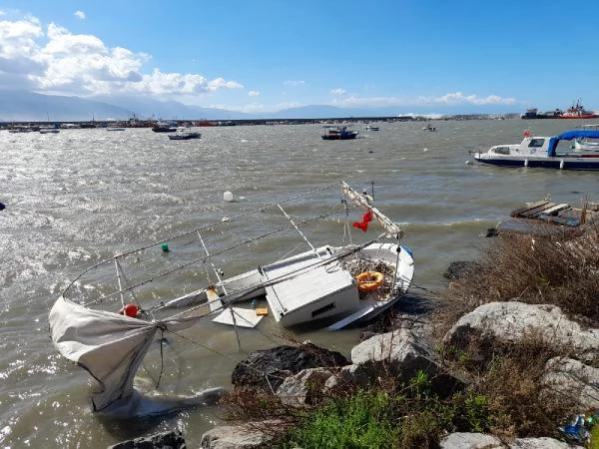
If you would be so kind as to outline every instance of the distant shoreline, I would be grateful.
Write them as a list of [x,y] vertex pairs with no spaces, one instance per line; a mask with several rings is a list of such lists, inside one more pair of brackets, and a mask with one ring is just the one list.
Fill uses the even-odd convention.
[[[338,117],[311,119],[307,118],[283,119],[251,119],[229,120],[172,120],[172,122],[182,126],[195,126],[199,127],[222,126],[277,125],[318,124],[383,122],[389,123],[402,122],[410,122],[460,120],[473,120],[514,119],[519,118],[519,114],[463,114],[431,118],[423,116],[393,116],[371,117]],[[158,123],[154,120],[142,120],[130,119],[132,120],[80,121],[22,121],[0,122],[0,131],[20,127],[45,127],[53,125],[62,129],[69,128],[91,129],[115,126],[130,128],[151,128]]]

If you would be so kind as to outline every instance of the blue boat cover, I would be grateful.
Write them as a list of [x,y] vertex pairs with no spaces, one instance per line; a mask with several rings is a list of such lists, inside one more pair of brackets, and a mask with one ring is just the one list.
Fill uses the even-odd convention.
[[548,156],[555,156],[557,144],[561,140],[583,139],[587,138],[592,139],[599,139],[599,130],[570,130],[572,131],[567,131],[559,135],[551,137],[548,148]]

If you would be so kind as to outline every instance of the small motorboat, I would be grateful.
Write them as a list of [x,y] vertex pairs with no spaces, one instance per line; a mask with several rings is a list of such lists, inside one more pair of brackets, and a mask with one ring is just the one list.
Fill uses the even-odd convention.
[[321,136],[323,140],[344,140],[355,139],[358,134],[358,131],[353,131],[348,129],[347,126],[332,126],[329,125],[325,126],[325,130]]
[[433,132],[436,131],[436,128],[434,127],[429,123],[424,127],[421,129],[425,131],[429,131]]
[[475,160],[482,163],[500,166],[531,167],[537,167],[577,170],[599,170],[599,146],[586,145],[584,151],[575,151],[571,145],[559,146],[560,142],[574,140],[574,147],[577,141],[589,139],[599,139],[599,131],[593,130],[582,130],[578,129],[565,132],[555,136],[533,136],[529,129],[523,133],[524,138],[520,144],[495,145],[485,152],[477,152],[473,155]]
[[151,128],[153,132],[162,133],[166,133],[173,132],[177,131],[177,125],[169,122],[157,122],[156,125]]
[[371,131],[379,131],[379,127],[374,125],[369,125],[371,124],[367,125],[365,129]]
[[190,128],[178,128],[175,134],[169,134],[168,136],[170,140],[185,140],[198,139],[201,137],[201,133],[192,131],[191,130]]

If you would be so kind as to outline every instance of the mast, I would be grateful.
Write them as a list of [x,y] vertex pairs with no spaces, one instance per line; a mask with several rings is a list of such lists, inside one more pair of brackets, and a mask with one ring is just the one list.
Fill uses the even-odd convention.
[[367,197],[356,191],[345,182],[341,180],[343,194],[353,201],[357,205],[371,211],[374,217],[385,230],[389,237],[399,240],[404,236],[404,232],[390,219],[371,204]]

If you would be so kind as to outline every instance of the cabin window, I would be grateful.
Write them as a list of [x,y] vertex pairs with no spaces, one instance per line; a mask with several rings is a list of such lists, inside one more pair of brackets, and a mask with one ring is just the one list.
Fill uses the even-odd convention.
[[317,316],[329,311],[335,308],[336,306],[334,302],[333,302],[312,312],[311,316],[313,317],[311,318],[316,318]]
[[544,144],[544,140],[546,139],[531,139],[531,140],[528,146],[531,147],[542,147]]
[[495,151],[496,154],[507,155],[511,154],[510,153],[510,151],[509,147],[496,147],[494,151]]

